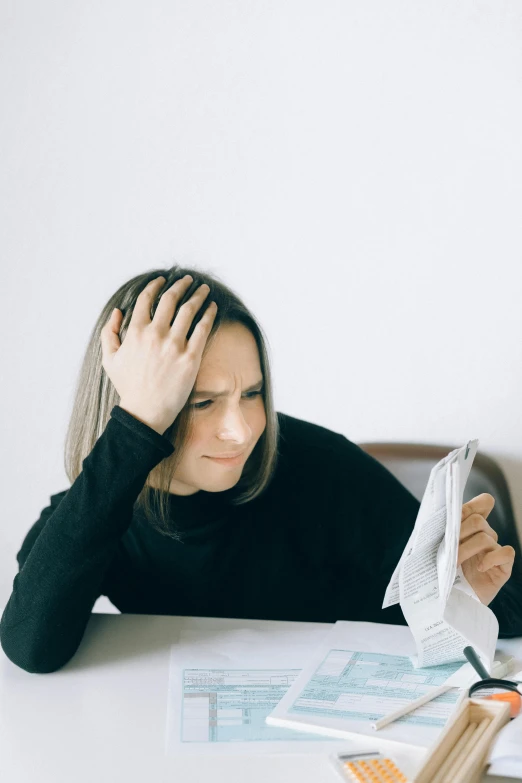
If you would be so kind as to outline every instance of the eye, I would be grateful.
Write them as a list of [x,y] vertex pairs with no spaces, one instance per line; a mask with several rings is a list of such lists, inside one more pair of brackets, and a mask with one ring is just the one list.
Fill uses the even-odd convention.
[[[213,404],[213,400],[208,400],[203,402],[192,404],[194,405],[190,405],[197,410],[202,410],[206,409]],[[262,394],[262,390],[251,392],[246,394],[247,399],[252,399],[256,396]]]

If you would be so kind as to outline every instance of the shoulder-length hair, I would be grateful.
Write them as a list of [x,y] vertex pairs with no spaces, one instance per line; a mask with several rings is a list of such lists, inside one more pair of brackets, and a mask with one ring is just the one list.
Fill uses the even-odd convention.
[[[277,413],[274,409],[273,392],[267,341],[262,328],[254,316],[236,294],[215,275],[190,267],[176,265],[168,269],[155,269],[136,276],[121,285],[104,306],[90,336],[75,388],[72,411],[65,438],[64,461],[66,475],[72,484],[81,472],[83,461],[89,454],[108,423],[113,408],[121,399],[102,365],[101,331],[109,319],[114,308],[119,308],[123,315],[119,336],[123,344],[138,295],[150,281],[162,275],[166,280],[153,302],[150,315],[152,320],[162,293],[187,274],[193,276],[193,282],[180,301],[177,309],[192,296],[197,288],[205,282],[211,289],[194,318],[187,335],[188,340],[210,302],[215,301],[218,308],[202,357],[202,362],[221,325],[228,323],[240,323],[250,330],[257,344],[264,383],[262,394],[266,416],[266,426],[247,461],[230,502],[234,505],[247,503],[262,493],[269,483],[275,471],[278,453],[279,426]],[[169,439],[175,449],[172,455],[163,459],[149,474],[133,506],[143,512],[147,521],[160,533],[177,539],[175,520],[169,517],[169,490],[175,471],[183,456],[184,450],[194,422],[194,409],[189,406],[188,402],[163,436]]]

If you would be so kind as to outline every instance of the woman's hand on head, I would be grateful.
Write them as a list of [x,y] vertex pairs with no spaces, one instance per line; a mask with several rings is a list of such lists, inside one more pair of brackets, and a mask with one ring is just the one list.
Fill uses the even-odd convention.
[[165,282],[165,277],[159,277],[149,282],[137,298],[127,332],[122,344],[119,335],[123,314],[116,308],[101,331],[102,365],[120,397],[120,406],[162,434],[172,424],[183,408],[195,383],[201,362],[203,351],[217,313],[217,306],[213,301],[208,307],[187,341],[187,334],[210,289],[206,285],[198,287],[191,297],[180,307],[171,326],[171,322],[177,305],[192,283],[191,276],[184,276],[162,294],[152,320],[150,314],[153,301],[158,291]]

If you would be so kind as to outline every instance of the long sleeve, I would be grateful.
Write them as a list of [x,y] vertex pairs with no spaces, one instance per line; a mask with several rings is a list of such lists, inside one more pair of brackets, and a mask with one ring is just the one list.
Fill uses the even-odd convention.
[[17,555],[19,570],[13,581],[13,589],[0,621],[0,643],[7,657],[18,666],[31,673],[47,673],[59,669],[72,658],[80,644],[94,604],[101,593],[101,587],[121,537],[131,523],[134,504],[151,470],[175,449],[168,440],[118,406],[114,406],[107,426],[82,464],[82,471],[69,489],[50,497],[51,504],[42,510],[39,520],[29,530]]
[[[342,436],[345,442],[345,487],[348,480],[356,489],[357,499],[347,498],[347,504],[358,523],[344,532],[351,540],[348,544],[359,553],[357,565],[366,580],[371,586],[369,599],[373,621],[389,623],[406,624],[399,604],[379,611],[386,588],[403,551],[415,523],[420,503],[382,464]],[[516,562],[512,576],[489,605],[499,621],[499,637],[503,638],[522,635],[522,565]],[[355,454],[354,449],[359,449],[359,455]],[[347,551],[348,545],[340,550]]]

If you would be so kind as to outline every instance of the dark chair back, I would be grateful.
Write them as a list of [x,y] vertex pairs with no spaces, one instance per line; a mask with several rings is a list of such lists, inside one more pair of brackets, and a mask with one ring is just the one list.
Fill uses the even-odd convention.
[[[475,456],[469,477],[464,492],[463,503],[484,492],[491,494],[495,499],[495,505],[488,518],[488,522],[498,535],[499,544],[513,546],[515,550],[515,567],[522,576],[522,557],[510,493],[505,476],[498,463],[488,456],[479,452]],[[359,443],[361,448],[383,464],[420,502],[427,484],[430,472],[434,465],[457,447],[426,444],[396,443]]]

